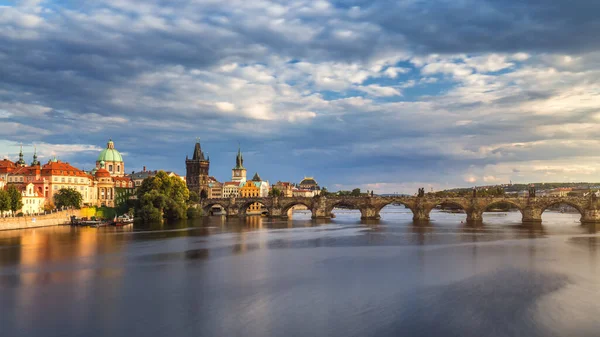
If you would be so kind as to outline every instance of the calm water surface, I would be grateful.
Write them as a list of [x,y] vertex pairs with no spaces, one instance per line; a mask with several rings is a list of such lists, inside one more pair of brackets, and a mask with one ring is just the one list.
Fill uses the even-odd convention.
[[0,232],[0,336],[358,336],[600,336],[600,237],[594,228],[578,225],[578,215],[545,212],[543,226],[521,226],[519,213],[486,213],[484,224],[474,227],[461,223],[466,215],[434,212],[430,225],[413,226],[410,211],[400,207],[385,207],[380,222],[360,222],[358,211],[337,211],[337,218],[326,221],[310,221],[310,213],[296,212],[293,220],[273,221],[258,217],[230,221],[219,217],[170,225],[121,228],[82,228],[60,227]]

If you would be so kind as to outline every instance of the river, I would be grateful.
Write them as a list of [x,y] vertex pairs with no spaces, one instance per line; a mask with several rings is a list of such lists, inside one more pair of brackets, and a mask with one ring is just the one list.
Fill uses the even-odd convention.
[[259,217],[227,220],[220,217],[162,225],[95,228],[73,228],[66,226],[0,232],[0,336],[112,336],[458,336],[598,336],[600,332],[600,238],[595,229],[578,224],[579,215],[544,212],[543,225],[522,226],[519,212],[485,213],[483,226],[464,225],[465,215],[433,211],[429,225],[412,225],[410,210],[389,205],[382,212],[382,221],[360,222],[358,211],[336,210],[335,220],[311,221],[309,212],[295,212],[293,220],[275,221]]

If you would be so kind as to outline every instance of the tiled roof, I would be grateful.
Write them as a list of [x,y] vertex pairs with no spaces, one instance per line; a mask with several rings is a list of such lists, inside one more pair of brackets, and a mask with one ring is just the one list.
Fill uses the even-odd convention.
[[226,182],[225,181],[224,186],[239,186],[240,184],[240,182]]
[[139,172],[134,172],[128,176],[133,180],[144,179],[156,175],[157,171],[141,171]]
[[41,171],[42,175],[54,175],[73,176],[77,176],[86,177],[87,173],[79,169],[72,166],[68,163],[59,161],[51,161],[43,165]]
[[15,163],[7,159],[4,159],[0,161],[0,167],[15,167]]

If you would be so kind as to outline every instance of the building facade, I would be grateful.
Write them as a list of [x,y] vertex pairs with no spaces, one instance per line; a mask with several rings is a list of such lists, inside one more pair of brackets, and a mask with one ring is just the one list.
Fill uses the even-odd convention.
[[202,198],[207,198],[209,193],[209,169],[210,163],[208,155],[206,159],[201,149],[200,143],[198,141],[195,146],[192,159],[189,159],[186,155],[186,183],[189,190],[197,193]]
[[223,185],[221,182],[217,181],[215,177],[210,176],[209,179],[209,194],[208,198],[222,198],[223,196]]
[[282,197],[290,197],[294,196],[292,191],[294,186],[291,182],[284,182],[278,181],[274,186],[273,184],[273,189],[277,189],[278,190],[282,193]]
[[[13,164],[8,160],[0,161],[0,175],[7,177],[2,181],[16,186],[22,192],[23,202],[23,213],[37,213],[43,211],[44,205],[50,202],[54,203],[54,197],[62,188],[77,190],[81,194],[83,206],[103,206],[114,207],[118,205],[117,188],[120,196],[131,196],[134,186],[130,178],[124,176],[124,162],[121,155],[114,147],[114,143],[109,141],[106,149],[102,151],[96,163],[96,167],[90,172],[86,172],[55,158],[42,165],[37,158],[37,152],[34,152],[32,164],[27,166],[23,157],[22,149],[19,155],[19,160]],[[106,167],[106,163],[102,159],[109,159],[112,173]]]
[[23,206],[21,212],[26,215],[42,213],[44,210],[45,200],[46,200],[42,193],[36,190],[34,183],[29,183],[25,185],[21,185],[19,189],[21,193],[22,200]]
[[225,182],[223,185],[223,189],[222,196],[225,198],[235,198],[239,196],[239,192],[240,186],[243,183],[239,182]]
[[[260,197],[260,184],[254,181],[250,180],[251,181],[246,181],[242,187],[240,187],[239,191],[240,197],[244,198],[255,197]],[[246,214],[260,214],[262,210],[262,203],[252,203],[246,211]]]

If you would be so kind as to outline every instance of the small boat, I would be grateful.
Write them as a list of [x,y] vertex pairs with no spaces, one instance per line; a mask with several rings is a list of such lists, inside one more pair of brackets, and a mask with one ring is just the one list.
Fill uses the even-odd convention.
[[128,215],[126,214],[125,214],[121,216],[115,216],[111,225],[116,226],[123,226],[128,224],[132,224],[134,221],[134,219]]

